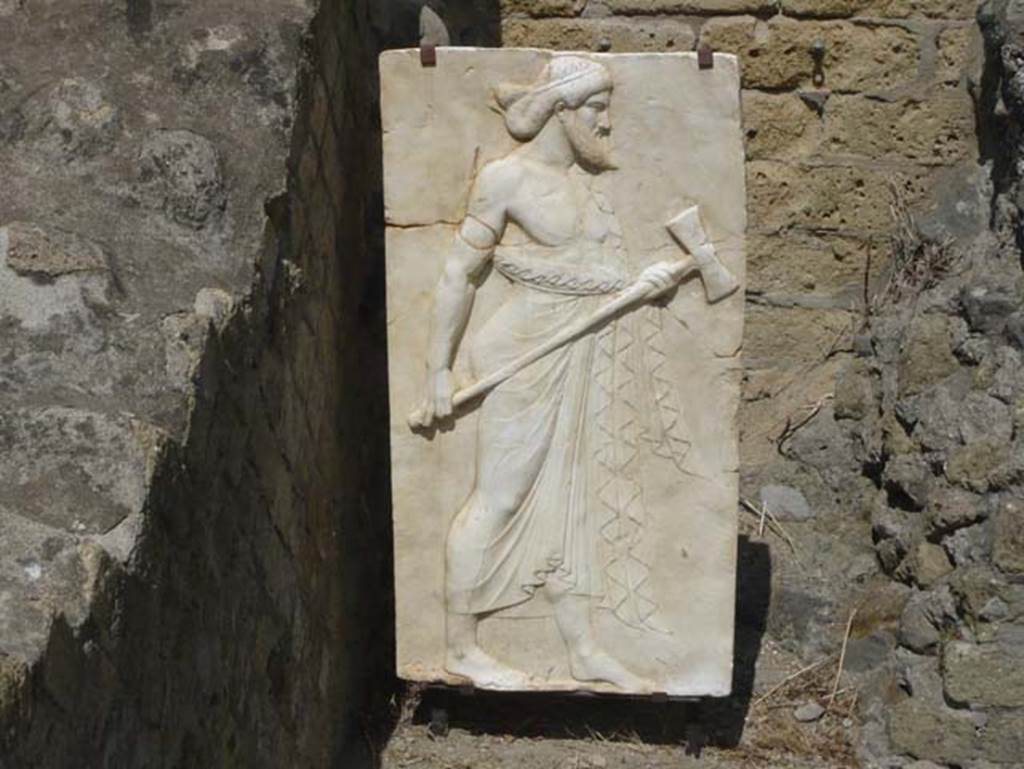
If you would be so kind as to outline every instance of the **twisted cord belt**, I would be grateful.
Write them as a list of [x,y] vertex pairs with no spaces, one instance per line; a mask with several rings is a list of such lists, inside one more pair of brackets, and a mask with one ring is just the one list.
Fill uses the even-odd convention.
[[504,276],[516,283],[547,292],[571,295],[593,295],[612,294],[627,288],[630,284],[627,278],[616,270],[598,265],[569,264],[532,257],[515,257],[499,253],[494,256],[494,267]]

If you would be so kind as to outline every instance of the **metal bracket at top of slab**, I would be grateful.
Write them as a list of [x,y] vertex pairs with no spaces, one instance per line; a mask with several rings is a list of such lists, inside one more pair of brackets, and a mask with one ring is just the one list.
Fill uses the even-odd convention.
[[714,53],[712,48],[706,44],[700,46],[697,51],[698,55],[698,65],[700,70],[714,69]]
[[422,67],[435,67],[437,63],[437,47],[450,45],[451,37],[446,25],[441,17],[427,5],[423,5],[420,12],[419,24],[420,42],[420,58]]

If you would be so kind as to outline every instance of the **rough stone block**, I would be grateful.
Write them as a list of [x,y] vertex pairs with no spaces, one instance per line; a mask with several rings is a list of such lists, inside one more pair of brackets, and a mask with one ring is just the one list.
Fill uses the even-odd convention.
[[51,281],[58,276],[84,272],[105,272],[109,269],[105,255],[97,244],[69,232],[28,222],[12,222],[5,227],[7,239],[6,263],[9,268],[20,275],[32,276],[45,281]]
[[972,25],[946,27],[938,34],[936,42],[937,47],[936,78],[940,83],[953,84],[960,83],[965,73],[976,71],[981,47],[980,34],[976,26]]
[[[865,26],[844,22],[800,22],[779,17],[766,21],[746,16],[710,19],[703,27],[700,40],[716,50],[738,54],[743,62],[743,87],[768,89],[793,88],[840,91],[881,91],[908,85],[918,77],[920,54],[917,37],[903,28],[884,26]],[[816,65],[811,48],[820,40],[826,47],[823,63],[824,83],[813,82]]]
[[578,13],[585,4],[584,0],[501,0],[501,12],[503,17],[509,14],[521,13],[534,17],[567,16]]
[[769,159],[780,160],[802,159],[816,152],[821,142],[823,123],[816,111],[802,101],[797,94],[771,94],[754,90],[744,90],[743,95],[744,123],[746,135],[746,150],[748,159],[753,160]]
[[948,320],[944,315],[920,315],[915,318],[907,332],[906,339],[898,364],[899,393],[904,396],[919,393],[929,386],[947,377],[959,368],[959,363],[953,353],[953,331]]
[[1017,499],[1006,500],[1001,504],[995,516],[994,559],[997,566],[1005,572],[1018,574],[1024,572],[1024,502]]
[[[964,446],[952,452],[946,464],[946,475],[949,480],[966,488],[980,492],[988,491],[993,484],[998,482],[1000,471],[1009,458],[1009,449],[1005,443],[990,441],[982,441],[968,446]],[[997,554],[1006,552],[997,548]]]
[[803,493],[799,489],[789,486],[774,484],[769,484],[762,487],[759,492],[761,504],[779,521],[804,521],[815,517],[816,511],[811,507]]
[[896,576],[905,581],[909,580],[923,588],[930,587],[952,571],[953,567],[945,551],[941,546],[928,542],[922,542],[915,547],[899,566],[896,572]]
[[671,19],[552,19],[532,20],[511,18],[503,22],[503,41],[506,46],[535,47],[568,50],[627,52],[685,51],[694,49],[697,34],[687,22]]
[[977,11],[978,0],[782,0],[781,6],[783,13],[796,16],[822,18],[857,16],[889,18],[905,18],[916,16],[944,19],[971,19]]
[[948,586],[943,586],[937,590],[929,592],[915,592],[908,601],[900,618],[899,637],[901,644],[918,653],[925,654],[934,649],[940,640],[942,631],[946,625],[956,621],[956,604]]
[[[944,538],[941,544],[957,567],[985,562],[990,559],[992,550],[992,527],[983,523],[958,529]],[[991,612],[983,612],[985,620],[990,621],[997,619]]]
[[929,524],[933,532],[946,532],[968,526],[984,518],[987,514],[986,506],[981,503],[981,498],[964,490],[947,486],[934,490],[929,499],[927,511],[929,519]]
[[138,158],[139,177],[136,191],[143,202],[150,207],[161,210],[168,219],[182,226],[197,230],[219,224],[227,203],[227,193],[220,153],[209,139],[192,131],[182,130],[157,130],[150,133],[143,143]]
[[983,754],[989,760],[1002,763],[1008,766],[1018,765],[1024,755],[1024,713],[1017,711],[1005,711],[993,713],[986,724]]
[[905,507],[909,505],[916,510],[923,508],[928,498],[933,476],[930,466],[921,456],[914,454],[903,454],[889,458],[885,466],[882,478],[886,489],[890,492],[901,496]]
[[945,644],[942,657],[944,690],[950,700],[957,703],[1001,707],[1024,707],[1024,651],[1005,644],[979,645],[957,641]]
[[850,326],[851,318],[850,313],[838,310],[825,310],[794,307],[753,306],[748,309],[744,350],[747,367],[783,368],[810,361],[820,361],[821,351],[833,343],[837,336]]
[[75,409],[53,407],[33,409],[8,409],[0,415],[0,511],[17,511],[21,517],[73,533],[105,534],[129,515],[141,509],[145,498],[157,437],[155,429],[124,416],[113,416]]
[[872,413],[876,406],[876,396],[873,378],[866,364],[862,359],[857,359],[842,372],[836,381],[834,407],[836,418],[862,419]]
[[862,289],[866,271],[870,265],[873,277],[884,268],[888,249],[886,240],[866,233],[863,237],[832,235],[820,235],[796,231],[788,231],[777,234],[751,237],[748,241],[748,290],[766,293],[798,293],[812,291],[816,293],[859,293]]
[[905,160],[927,165],[953,163],[973,156],[976,146],[973,103],[965,91],[953,90],[933,93],[925,98],[891,102],[877,100],[858,95],[834,95],[826,105],[822,151],[833,154],[862,156],[876,162]]
[[776,10],[777,0],[605,0],[605,4],[613,13],[634,14],[661,14],[674,13],[697,14],[735,14],[758,13]]
[[24,104],[24,132],[22,137],[43,157],[59,163],[75,163],[92,159],[112,151],[122,126],[121,110],[109,100],[104,88],[96,83],[77,77],[61,80],[51,87],[32,96]]
[[821,230],[866,230],[880,233],[888,231],[892,223],[890,207],[891,193],[889,186],[890,178],[897,177],[909,200],[919,200],[929,186],[924,171],[884,172],[871,168],[842,165],[796,165],[773,161],[752,161],[748,166],[749,200],[752,227],[764,233],[799,227]]
[[918,699],[908,699],[891,708],[888,714],[888,727],[890,739],[897,751],[908,753],[918,758],[948,763],[962,763],[978,756],[977,735],[977,725],[970,716],[939,705],[928,703]]

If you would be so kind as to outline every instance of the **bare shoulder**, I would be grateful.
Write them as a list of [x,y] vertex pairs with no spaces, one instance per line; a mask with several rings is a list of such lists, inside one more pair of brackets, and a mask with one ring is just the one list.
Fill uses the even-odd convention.
[[513,193],[522,182],[525,171],[524,163],[513,154],[487,163],[478,172],[474,185],[478,194],[488,197],[505,197]]
[[472,188],[467,213],[486,224],[492,231],[500,236],[504,229],[508,210],[522,184],[524,170],[518,158],[508,156],[486,163],[478,172]]

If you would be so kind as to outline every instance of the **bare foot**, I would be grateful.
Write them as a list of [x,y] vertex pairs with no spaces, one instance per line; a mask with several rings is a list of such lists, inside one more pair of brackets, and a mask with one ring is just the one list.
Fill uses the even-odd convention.
[[570,653],[570,667],[573,677],[580,681],[595,681],[609,683],[629,692],[642,693],[647,693],[653,690],[651,683],[629,671],[622,664],[606,653],[596,649],[587,653]]
[[461,650],[451,650],[447,653],[445,666],[448,672],[470,679],[476,686],[489,689],[516,690],[528,689],[533,682],[530,675],[503,664],[486,653],[477,645]]

